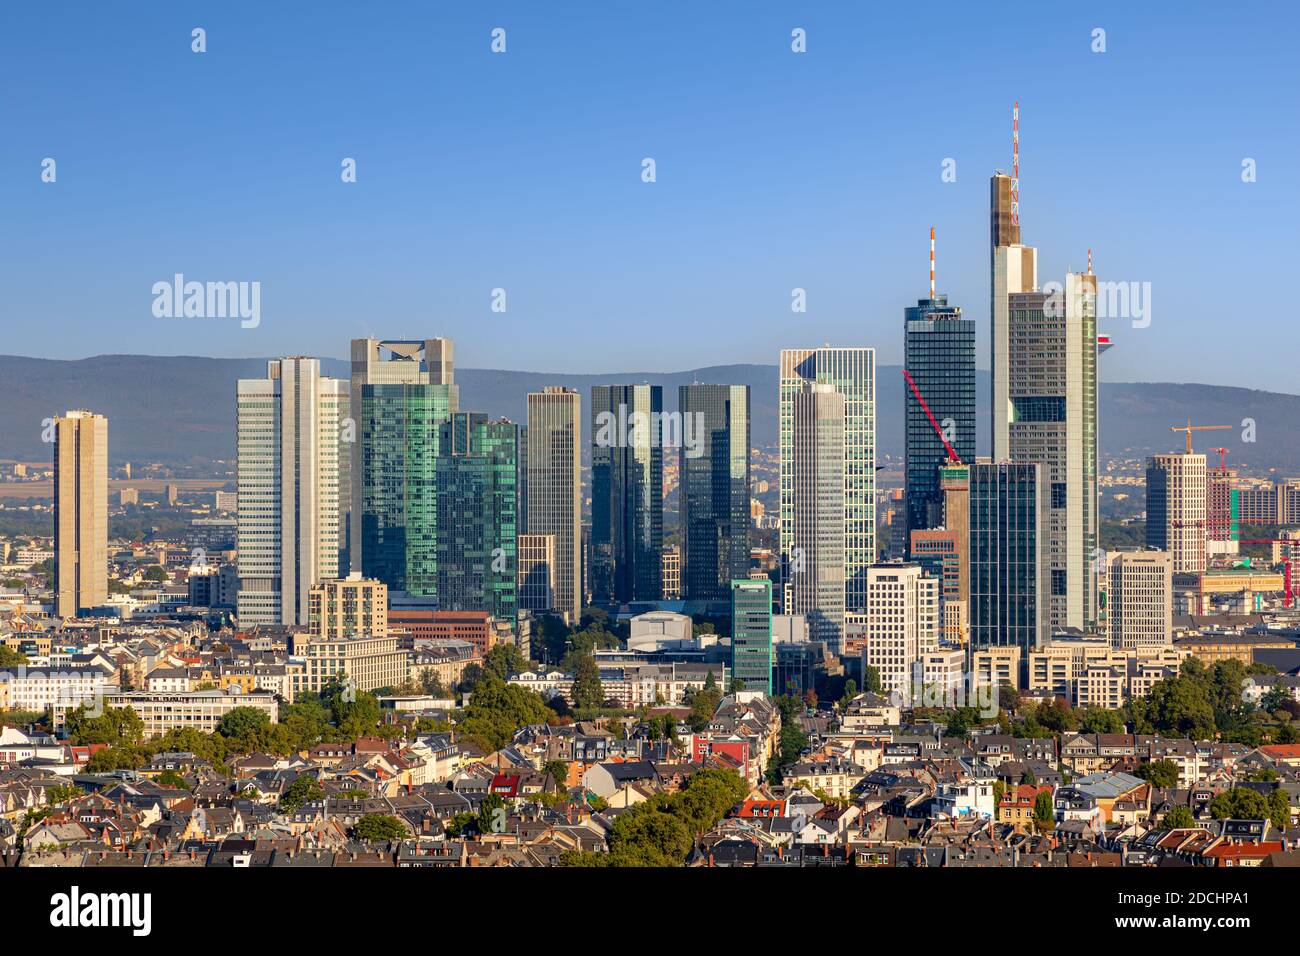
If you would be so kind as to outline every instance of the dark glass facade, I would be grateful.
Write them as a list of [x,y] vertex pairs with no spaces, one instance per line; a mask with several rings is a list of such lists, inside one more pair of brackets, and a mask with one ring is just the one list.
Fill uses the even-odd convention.
[[749,561],[750,399],[748,386],[693,384],[679,387],[679,409],[681,413],[683,441],[680,457],[681,519],[683,545],[682,589],[685,600],[729,601],[731,581],[747,576]]
[[[962,319],[960,309],[948,306],[946,296],[920,300],[917,306],[905,309],[905,369],[961,462],[974,461],[976,444],[975,345],[974,322]],[[908,530],[930,529],[943,525],[943,497],[939,484],[939,471],[949,456],[943,440],[912,388],[905,379],[905,480]]]
[[621,603],[662,598],[663,494],[662,387],[649,385],[593,386],[591,404],[592,476],[592,516],[590,546],[591,592],[595,603]]
[[436,597],[441,610],[485,610],[494,617],[514,621],[517,608],[517,536],[518,426],[508,421],[490,421],[481,413],[456,412],[440,428],[436,474],[437,488],[436,521]]
[[1046,467],[1037,464],[980,462],[970,468],[970,629],[972,646],[977,649],[993,646],[1019,646],[1024,655],[1036,649],[1047,637],[1049,603],[1047,565],[1048,494],[1041,477]]

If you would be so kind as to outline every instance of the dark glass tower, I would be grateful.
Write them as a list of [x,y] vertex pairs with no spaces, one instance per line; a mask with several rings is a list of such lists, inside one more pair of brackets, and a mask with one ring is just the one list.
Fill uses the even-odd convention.
[[1048,639],[1050,599],[1048,592],[1050,497],[1044,466],[1036,463],[990,463],[982,461],[971,466],[969,476],[970,535],[970,630],[972,647],[1018,646],[1024,656]]
[[514,622],[517,605],[517,534],[518,426],[506,420],[490,421],[481,413],[456,412],[440,427],[438,439],[436,525],[436,594],[440,610],[485,610],[494,617]]
[[659,600],[662,594],[661,554],[663,539],[663,506],[662,387],[656,385],[592,386],[591,415],[592,464],[591,587],[595,604]]
[[944,520],[939,471],[953,451],[964,464],[974,461],[976,444],[975,345],[974,321],[963,320],[960,307],[949,307],[946,296],[938,295],[905,309],[905,368],[911,381],[904,379],[905,407],[905,488],[908,531],[940,527]]
[[750,401],[748,386],[695,384],[679,386],[682,443],[680,461],[681,523],[684,548],[682,574],[683,597],[687,600],[730,601],[730,581],[747,577],[749,561]]

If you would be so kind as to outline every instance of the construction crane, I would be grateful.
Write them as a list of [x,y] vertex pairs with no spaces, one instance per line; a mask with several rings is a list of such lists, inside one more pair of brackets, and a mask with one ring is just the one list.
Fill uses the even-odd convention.
[[1229,449],[1220,447],[1221,448],[1212,448],[1208,450],[1211,453],[1215,453],[1219,454],[1221,461],[1220,470],[1220,474],[1226,477],[1227,473],[1226,462],[1226,455]]
[[1192,432],[1196,431],[1219,430],[1228,430],[1234,427],[1230,425],[1200,425],[1192,426],[1189,419],[1186,426],[1172,426],[1170,430],[1176,432],[1184,432],[1186,435],[1186,453],[1191,454],[1193,450],[1192,447]]

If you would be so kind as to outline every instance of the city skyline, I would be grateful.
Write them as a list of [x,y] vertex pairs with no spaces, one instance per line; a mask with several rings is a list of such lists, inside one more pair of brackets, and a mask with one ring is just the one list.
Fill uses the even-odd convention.
[[[894,315],[926,290],[926,230],[938,227],[938,288],[982,326],[984,179],[1011,164],[1009,103],[1022,104],[1021,187],[1031,233],[1056,237],[1039,265],[1044,276],[1080,269],[1091,246],[1100,275],[1153,286],[1153,322],[1106,329],[1125,345],[1106,361],[1105,381],[1172,380],[1293,389],[1281,355],[1211,355],[1195,346],[1235,314],[1267,315],[1267,277],[1285,272],[1296,187],[1273,174],[1296,149],[1294,124],[1270,122],[1256,92],[1295,89],[1266,51],[1280,39],[1226,20],[1215,25],[1104,6],[1093,13],[1108,29],[1105,53],[1090,49],[1091,25],[1027,12],[1018,26],[1036,39],[1007,64],[982,56],[1001,28],[972,12],[944,9],[951,28],[935,34],[919,13],[892,11],[875,21],[845,4],[808,15],[763,10],[742,24],[701,12],[685,32],[668,13],[653,13],[633,34],[616,18],[598,35],[564,30],[533,11],[500,15],[511,42],[503,55],[489,52],[492,19],[460,9],[421,19],[374,70],[332,75],[344,55],[364,64],[377,54],[372,33],[317,24],[296,49],[287,15],[240,5],[212,13],[207,52],[190,52],[191,13],[165,10],[136,36],[94,9],[68,30],[31,27],[21,49],[0,48],[18,71],[42,56],[66,62],[8,124],[17,149],[0,159],[12,223],[32,241],[6,250],[16,264],[11,307],[33,320],[9,339],[16,354],[76,356],[114,352],[239,356],[336,355],[348,338],[381,332],[455,337],[464,367],[527,368],[559,374],[577,369],[556,332],[579,332],[613,313],[624,319],[589,340],[586,361],[611,373],[676,367],[674,336],[745,323],[744,341],[706,332],[695,341],[700,365],[765,361],[797,330],[840,344],[876,347],[881,365],[901,361]],[[179,272],[198,281],[262,282],[260,324],[153,317],[149,288]],[[718,130],[697,110],[675,110],[686,81],[734,106]],[[1181,54],[1212,37],[1235,80],[1212,82]],[[449,81],[454,69],[474,84],[465,103],[412,98]],[[382,93],[428,124],[403,120],[404,136],[366,107]],[[902,53],[922,37],[950,69],[909,71]],[[436,64],[416,55],[422,28],[455,37]],[[148,134],[180,146],[165,162],[143,162],[135,143]],[[574,44],[608,82],[595,92],[567,65]],[[108,104],[125,134],[108,140],[87,110]],[[151,69],[130,53],[144,44],[176,47]],[[229,141],[219,167],[187,143]],[[1188,264],[1213,247],[1216,268],[1186,281]],[[642,84],[643,71],[668,62],[686,75]],[[726,78],[742,65],[754,74],[753,90],[734,91]],[[151,70],[165,69],[168,87],[144,98],[125,95],[158,79]],[[965,64],[986,76],[978,88],[948,81]],[[1097,118],[1094,137],[1078,137],[1080,102]],[[86,90],[80,70],[112,76],[105,90]],[[1208,151],[1190,134],[1211,125],[1222,145]],[[40,330],[52,321],[79,332],[50,343]],[[864,110],[877,121],[845,127],[830,118]],[[807,53],[790,51],[792,28],[807,30]],[[57,181],[40,182],[40,160],[57,160]],[[174,108],[179,98],[200,96],[206,113]],[[357,161],[357,182],[339,181],[342,159]],[[790,312],[792,289],[805,289],[808,312]],[[641,161],[656,159],[657,181],[641,182]],[[496,288],[507,291],[507,312],[490,311]],[[1256,182],[1241,181],[1245,158],[1259,164]],[[771,183],[803,184],[771,202]],[[956,160],[956,182],[941,181],[944,159]],[[988,368],[987,342],[977,336],[977,367]],[[168,223],[166,240],[149,238],[155,223]],[[874,93],[896,71],[910,79]],[[55,244],[63,251],[56,263],[38,252]],[[601,126],[587,114],[623,117]]]

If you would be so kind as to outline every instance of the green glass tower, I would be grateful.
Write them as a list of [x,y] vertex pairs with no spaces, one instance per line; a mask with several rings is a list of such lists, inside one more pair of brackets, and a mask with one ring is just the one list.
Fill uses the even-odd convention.
[[490,421],[482,413],[454,412],[440,428],[436,475],[436,531],[435,535],[436,595],[440,610],[485,610],[494,617],[514,621],[517,608],[516,571],[518,455],[518,426],[506,420]]
[[680,455],[681,523],[684,546],[682,573],[683,597],[689,601],[726,601],[729,596],[729,582],[745,575],[749,567],[750,399],[748,386],[693,384],[678,387],[683,439]]
[[362,571],[366,577],[382,580],[391,590],[426,596],[435,596],[437,567],[436,540],[437,465],[439,429],[456,409],[456,394],[452,386],[424,384],[380,384],[362,386],[358,424],[360,452]]
[[771,581],[764,579],[742,579],[731,581],[732,615],[732,677],[743,682],[744,690],[757,691],[770,695],[773,669],[772,594]]

